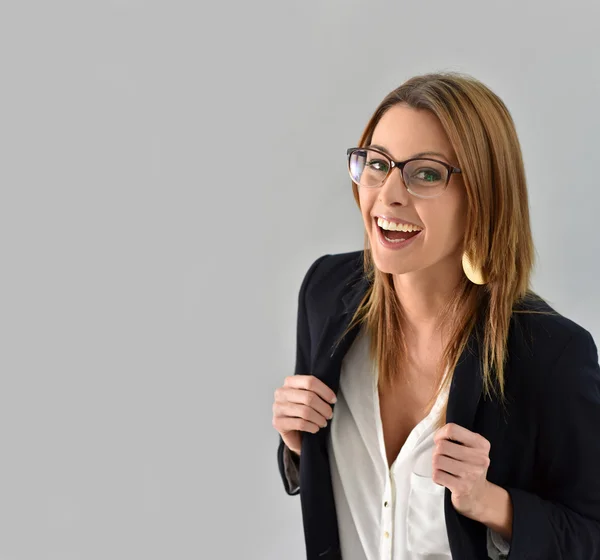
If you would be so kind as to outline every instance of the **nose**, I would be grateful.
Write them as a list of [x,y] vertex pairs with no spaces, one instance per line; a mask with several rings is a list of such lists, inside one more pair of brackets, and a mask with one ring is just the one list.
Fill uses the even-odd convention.
[[401,170],[398,168],[394,167],[380,188],[379,199],[385,204],[389,206],[401,205],[405,206],[409,204],[410,194],[405,185]]

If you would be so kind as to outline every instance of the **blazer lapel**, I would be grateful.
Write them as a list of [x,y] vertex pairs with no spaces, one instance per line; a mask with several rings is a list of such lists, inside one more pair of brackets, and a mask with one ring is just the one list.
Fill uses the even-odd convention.
[[459,359],[454,372],[448,399],[447,414],[446,419],[448,423],[455,423],[472,431],[476,411],[482,394],[482,377],[480,353],[476,327],[470,337],[465,349]]
[[356,325],[340,340],[341,335],[348,326],[369,286],[368,280],[364,275],[361,267],[359,271],[353,275],[347,283],[349,287],[340,299],[335,313],[328,318],[320,341],[313,357],[312,374],[319,378],[337,394],[339,388],[340,377],[342,360],[354,341],[360,329],[360,325]]
[[[357,336],[360,326],[355,325],[337,344],[339,338],[348,326],[369,286],[368,280],[363,274],[361,268],[360,273],[354,274],[347,284],[349,288],[341,298],[335,313],[327,318],[322,337],[313,355],[312,374],[319,378],[337,393],[339,385],[342,360]],[[448,399],[447,422],[456,423],[472,431],[476,411],[482,394],[482,375],[480,359],[480,352],[477,333],[479,324],[472,333],[455,369]]]
[[[477,333],[479,329],[479,324],[472,333],[455,369],[448,398],[446,422],[460,425],[473,432],[475,416],[482,392],[482,376],[479,343]],[[466,560],[476,560],[487,557],[487,535],[485,526],[458,513],[451,502],[451,491],[446,488],[444,505],[447,530],[452,556]]]
[[[319,560],[341,560],[341,555],[337,520],[331,479],[329,475],[330,469],[327,448],[327,437],[332,423],[328,423],[326,427],[313,434],[309,432],[304,433],[302,441],[302,452],[300,458],[300,474],[301,502],[307,551],[307,558],[319,558]],[[339,300],[334,313],[327,317],[320,340],[312,355],[311,374],[320,379],[336,393],[338,393],[342,360],[358,334],[359,326],[355,327],[339,340],[350,321],[368,287],[368,282],[362,273],[362,267],[359,267],[346,284],[346,289]]]
[[[337,394],[339,387],[342,360],[356,338],[361,325],[356,325],[337,343],[341,335],[348,326],[369,286],[369,282],[361,270],[354,274],[347,284],[349,288],[342,296],[335,313],[327,318],[322,337],[313,355],[312,374],[319,378]],[[448,423],[455,423],[472,431],[476,412],[482,393],[482,374],[478,336],[480,328],[479,322],[472,333],[455,369],[449,393],[446,419]]]

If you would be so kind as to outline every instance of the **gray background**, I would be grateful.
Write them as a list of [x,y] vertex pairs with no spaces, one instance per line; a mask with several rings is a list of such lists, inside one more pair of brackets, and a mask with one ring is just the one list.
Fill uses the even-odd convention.
[[299,498],[286,496],[276,466],[277,435],[271,425],[273,392],[293,370],[297,292],[306,269],[319,255],[361,249],[364,233],[345,170],[345,149],[355,144],[372,111],[386,93],[414,74],[435,70],[459,70],[481,79],[503,98],[515,118],[525,157],[538,258],[534,287],[561,311],[600,337],[598,204],[599,190],[600,6],[599,2],[365,1],[144,2],[140,1],[3,1],[0,6],[1,287],[0,484],[0,560],[241,559],[301,560],[304,554]]

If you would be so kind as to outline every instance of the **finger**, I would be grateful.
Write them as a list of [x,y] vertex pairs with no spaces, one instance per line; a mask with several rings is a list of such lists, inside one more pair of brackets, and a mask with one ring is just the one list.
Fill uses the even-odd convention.
[[449,423],[436,432],[434,439],[436,443],[441,439],[447,439],[459,444],[462,444],[468,447],[475,448],[481,448],[489,446],[489,442],[479,434],[472,432],[461,426],[453,423]]
[[483,451],[479,449],[475,449],[447,440],[441,439],[436,444],[435,452],[455,459],[460,461],[469,462],[475,462],[483,453]]
[[293,376],[289,376],[285,378],[284,386],[312,391],[319,395],[324,400],[330,403],[335,403],[337,399],[335,394],[323,381],[312,375],[295,375]]
[[474,433],[457,424],[452,423],[448,423],[437,431],[434,437],[434,441],[438,441],[442,439],[450,440],[459,444],[466,444],[474,441]]
[[439,485],[448,488],[452,493],[455,490],[458,479],[453,475],[447,473],[441,470],[438,470],[433,472],[432,478],[435,483]]
[[327,424],[327,419],[321,414],[312,408],[302,404],[289,402],[287,403],[277,403],[274,407],[274,416],[302,418],[316,424],[320,427],[325,427]]
[[323,416],[324,418],[329,419],[332,417],[333,411],[332,407],[326,402],[316,393],[309,390],[299,389],[284,387],[282,389],[280,402],[284,403],[287,402],[305,405],[313,409]]
[[441,470],[445,472],[453,475],[457,477],[461,477],[465,472],[469,468],[467,464],[462,462],[443,455],[436,455],[433,459],[433,465],[434,470]]
[[322,428],[316,424],[303,418],[289,417],[278,417],[274,423],[275,428],[282,434],[293,431],[298,431],[316,433]]

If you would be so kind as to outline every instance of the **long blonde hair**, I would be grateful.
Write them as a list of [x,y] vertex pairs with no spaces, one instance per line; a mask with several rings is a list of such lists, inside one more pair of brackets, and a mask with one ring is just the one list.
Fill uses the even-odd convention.
[[[516,305],[530,295],[536,297],[530,289],[530,278],[534,262],[534,249],[531,231],[526,180],[520,145],[511,115],[501,99],[487,87],[472,77],[454,73],[433,73],[412,78],[388,94],[378,106],[365,128],[358,144],[361,148],[370,144],[374,129],[385,112],[398,103],[430,111],[438,118],[456,154],[467,194],[467,222],[463,245],[472,261],[482,267],[488,279],[485,286],[474,285],[464,276],[440,317],[440,323],[448,327],[449,338],[438,369],[438,389],[428,405],[433,404],[441,391],[449,386],[456,365],[476,324],[481,324],[483,389],[486,395],[500,395],[503,404],[505,397],[504,367],[507,357],[507,341],[511,317]],[[365,231],[364,272],[370,281],[368,289],[346,331],[361,322],[371,335],[371,355],[378,372],[379,387],[391,387],[398,378],[397,369],[407,351],[401,319],[402,307],[395,292],[391,274],[381,272],[373,264],[368,237]],[[360,209],[358,186],[353,182],[354,198]],[[445,422],[445,406],[436,424],[440,428]],[[447,367],[449,375],[444,376]]]

